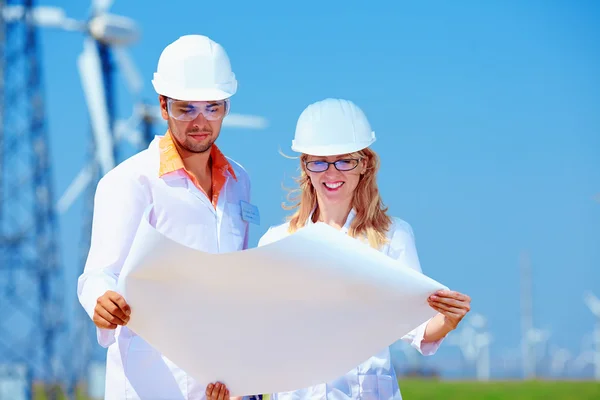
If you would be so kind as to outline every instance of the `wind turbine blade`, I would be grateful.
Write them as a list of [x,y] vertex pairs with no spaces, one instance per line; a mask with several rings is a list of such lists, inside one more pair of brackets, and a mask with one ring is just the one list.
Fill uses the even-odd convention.
[[82,169],[65,191],[64,193],[58,201],[56,205],[56,209],[60,215],[61,214],[65,213],[71,206],[83,191],[90,185],[93,178],[93,172],[94,170],[93,165],[89,165]]
[[471,325],[472,326],[477,329],[484,329],[486,325],[486,318],[482,315],[477,313],[473,313],[470,318],[469,321]]
[[151,105],[143,103],[138,103],[137,108],[137,112],[140,117],[141,121],[145,120],[150,122],[152,124],[167,124],[167,121],[162,118],[162,114],[161,110],[159,106]]
[[136,148],[141,150],[144,144],[142,132],[138,129],[134,129],[129,132],[128,133],[126,137],[127,141]]
[[33,11],[34,19],[38,24],[46,26],[60,26],[65,21],[66,17],[64,10],[57,7],[44,6],[34,7]]
[[100,164],[103,176],[115,166],[115,162],[113,152],[113,142],[110,129],[108,111],[106,103],[106,97],[103,84],[104,81],[101,68],[101,61],[96,43],[92,39],[87,39],[84,43],[84,50],[78,59],[78,66],[87,103],[96,146],[96,156]]
[[223,126],[239,128],[256,129],[265,129],[268,125],[268,121],[263,117],[258,116],[241,114],[237,114],[233,113],[226,116],[223,122]]
[[111,6],[113,2],[113,0],[93,0],[92,5],[94,14],[98,14],[107,12],[107,11]]
[[138,128],[140,121],[133,119],[137,116],[135,115],[129,120],[122,120],[116,121],[115,126],[115,141],[119,143],[123,140],[127,141],[129,143],[136,148],[141,148],[143,140],[142,139],[142,134]]
[[126,137],[126,133],[129,128],[130,130],[130,121],[128,120],[117,120],[116,122],[115,120],[114,133],[114,139],[116,143],[120,142]]
[[130,92],[137,98],[141,92],[143,85],[140,75],[131,58],[128,53],[124,48],[120,47],[113,47],[113,53],[116,59],[118,65],[125,78],[128,87]]
[[[37,6],[32,8],[31,15],[35,25],[44,27],[59,28],[66,30],[72,30],[83,31],[85,28],[85,23],[67,17],[63,9],[51,6]],[[2,7],[2,17],[6,22],[10,22],[22,19],[24,16],[25,10],[24,6],[16,5]]]
[[33,13],[33,17],[36,24],[41,26],[59,28],[67,30],[78,30],[83,31],[85,28],[85,23],[68,18],[64,10],[58,7],[44,6],[34,7]]
[[600,299],[599,299],[592,293],[588,291],[587,290],[584,294],[584,301],[586,305],[590,310],[596,317],[600,318]]
[[588,364],[592,364],[594,360],[594,352],[589,350],[583,352],[576,357],[573,364],[573,368],[576,370],[581,370],[587,366]]
[[2,14],[2,17],[5,22],[12,22],[18,20],[22,18],[24,14],[24,7],[20,5],[12,5],[8,6],[3,6],[1,10]]

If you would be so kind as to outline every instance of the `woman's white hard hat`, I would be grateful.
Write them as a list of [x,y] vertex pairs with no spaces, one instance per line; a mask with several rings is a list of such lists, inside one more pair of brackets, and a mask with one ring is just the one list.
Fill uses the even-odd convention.
[[376,137],[363,111],[355,104],[349,100],[328,98],[309,105],[303,112],[297,122],[294,138],[292,142],[292,151],[318,156],[328,156],[352,153],[368,147],[375,142]]
[[161,54],[158,63],[157,70],[154,74],[152,83],[157,93],[177,100],[200,101],[222,100],[230,97],[237,92],[237,81],[231,67],[229,57],[221,45],[202,35],[187,35],[181,37],[166,47]]

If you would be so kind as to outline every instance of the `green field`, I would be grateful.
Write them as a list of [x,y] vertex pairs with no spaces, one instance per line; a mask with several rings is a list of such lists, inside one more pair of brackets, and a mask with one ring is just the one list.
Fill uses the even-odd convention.
[[487,383],[464,381],[410,380],[399,380],[404,400],[418,399],[423,400],[435,399],[454,400],[489,400],[496,399],[529,400],[534,399],[559,400],[600,400],[600,382],[587,381],[583,382],[575,381],[496,381]]
[[[486,383],[466,381],[451,381],[419,379],[400,379],[400,384],[403,400],[486,400],[533,400],[537,399],[552,400],[600,400],[600,382],[586,381],[582,382],[576,381],[531,381],[527,382],[517,381],[497,381]],[[38,391],[34,400],[44,400],[48,398]],[[86,396],[79,395],[76,400],[88,400]]]

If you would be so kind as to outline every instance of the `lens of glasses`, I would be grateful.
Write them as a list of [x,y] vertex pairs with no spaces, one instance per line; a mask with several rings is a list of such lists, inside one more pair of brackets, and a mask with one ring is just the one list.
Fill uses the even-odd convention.
[[170,99],[167,104],[169,113],[175,119],[183,121],[191,121],[197,118],[201,114],[208,120],[220,120],[227,114],[229,103],[228,101],[183,101]]
[[342,159],[334,162],[318,161],[310,161],[305,164],[307,169],[312,172],[323,172],[328,169],[330,164],[333,164],[337,170],[342,171],[349,171],[355,168],[358,164],[359,160],[355,159]]
[[329,162],[319,161],[311,161],[306,163],[306,167],[309,171],[314,172],[322,172],[327,170],[329,166]]
[[354,169],[358,164],[358,160],[356,159],[344,159],[340,160],[337,160],[334,164],[337,169],[341,171],[348,171]]

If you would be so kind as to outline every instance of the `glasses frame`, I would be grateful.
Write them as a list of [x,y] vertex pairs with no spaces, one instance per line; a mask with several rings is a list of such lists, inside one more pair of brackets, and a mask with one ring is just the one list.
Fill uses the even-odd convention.
[[[189,122],[195,120],[201,113],[207,121],[218,121],[223,119],[229,114],[230,108],[230,100],[229,98],[221,100],[209,101],[198,101],[196,102],[212,103],[216,103],[223,102],[225,108],[225,112],[221,118],[216,118],[212,119],[208,117],[202,111],[192,119],[183,119],[175,117],[172,112],[172,103],[180,101],[186,101],[184,100],[179,100],[167,97],[166,101],[167,103],[167,111],[168,115],[178,121]],[[189,101],[189,103],[193,103],[197,101]]]
[[[338,171],[342,172],[346,172],[351,171],[357,168],[363,158],[345,158],[334,161],[335,162],[330,162],[322,160],[306,161],[304,163],[306,169],[311,172],[316,173],[320,173],[325,172],[329,170],[330,165],[333,165]],[[309,168],[309,164],[315,163],[316,162],[323,163],[327,163],[327,168],[321,171],[314,171]],[[344,161],[353,161],[357,163],[351,168],[349,169],[340,169],[336,163]]]

